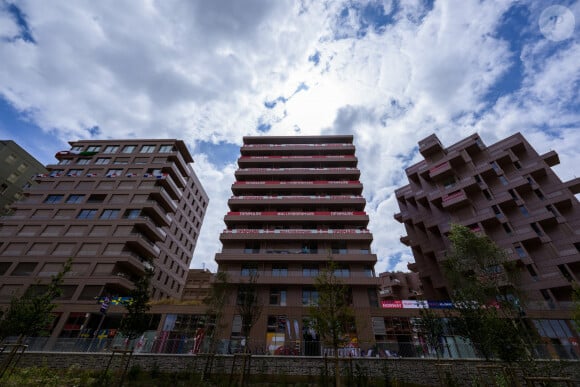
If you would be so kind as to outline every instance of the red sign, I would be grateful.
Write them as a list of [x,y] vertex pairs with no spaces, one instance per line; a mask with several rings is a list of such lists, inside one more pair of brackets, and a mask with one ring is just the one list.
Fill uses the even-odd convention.
[[382,308],[389,309],[402,309],[403,307],[403,305],[402,300],[382,300],[381,302]]

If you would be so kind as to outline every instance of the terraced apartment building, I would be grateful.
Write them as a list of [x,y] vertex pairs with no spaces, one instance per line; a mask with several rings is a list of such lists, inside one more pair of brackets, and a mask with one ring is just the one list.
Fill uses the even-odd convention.
[[419,150],[424,160],[406,169],[409,183],[395,191],[400,211],[394,218],[404,224],[407,233],[400,241],[412,249],[415,260],[408,268],[419,274],[426,299],[448,299],[450,291],[442,273],[442,262],[450,245],[446,237],[452,223],[464,225],[476,232],[485,234],[498,245],[506,250],[510,259],[516,262],[521,270],[520,285],[527,295],[527,307],[538,317],[560,318],[570,316],[565,311],[571,307],[571,283],[580,279],[580,207],[575,195],[580,193],[580,178],[563,183],[550,167],[559,164],[558,154],[553,150],[540,156],[519,132],[490,146],[485,145],[476,133],[449,147],[444,147],[436,136],[432,135],[419,142]]
[[[23,200],[14,204],[14,212],[0,220],[0,303],[8,303],[13,294],[23,292],[28,286],[41,286],[60,270],[67,259],[72,258],[72,269],[65,277],[62,296],[58,301],[58,318],[52,336],[78,337],[83,329],[95,329],[102,317],[96,299],[103,297],[113,298],[126,296],[135,279],[144,274],[146,269],[154,269],[151,298],[155,301],[167,298],[181,299],[193,253],[208,203],[208,197],[191,167],[192,158],[182,140],[128,140],[89,140],[70,142],[70,148],[57,153],[55,163],[47,166],[48,172],[34,176],[37,183],[25,190]],[[112,303],[106,320],[101,328],[118,326],[123,310]]]
[[[351,290],[356,319],[354,326],[350,327],[353,340],[368,343],[374,340],[370,314],[371,308],[378,308],[378,280],[373,269],[378,257],[371,252],[372,233],[367,229],[369,218],[365,210],[365,202],[352,135],[336,135],[332,136],[272,136],[244,137],[229,203],[229,210],[224,219],[226,227],[221,234],[222,250],[215,258],[220,270],[226,272],[231,283],[236,285],[247,283],[251,277],[256,277],[259,300],[265,305],[252,332],[253,345],[271,352],[278,348],[295,353],[304,352],[304,342],[317,340],[315,333],[308,330],[308,306],[319,301],[314,280],[331,257],[340,266],[335,273]],[[236,311],[236,294],[231,297],[225,320],[227,324],[223,331],[223,339],[241,340],[241,318]]]

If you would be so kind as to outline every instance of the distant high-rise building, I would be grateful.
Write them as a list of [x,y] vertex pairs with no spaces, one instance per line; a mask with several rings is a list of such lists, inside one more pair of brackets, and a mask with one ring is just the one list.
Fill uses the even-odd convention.
[[517,263],[521,270],[520,287],[526,292],[528,308],[533,309],[567,309],[571,300],[571,282],[580,280],[580,207],[575,195],[580,192],[580,178],[563,183],[550,168],[560,162],[555,150],[540,156],[519,132],[490,146],[485,146],[478,135],[474,134],[445,149],[436,136],[432,135],[419,142],[419,149],[425,160],[406,169],[409,184],[395,191],[400,210],[394,218],[405,225],[408,235],[401,237],[401,242],[411,247],[415,260],[408,268],[419,273],[427,300],[447,298],[451,292],[443,275],[442,264],[450,245],[447,235],[453,223],[464,225],[476,232],[483,233],[508,252],[509,258]]
[[209,295],[211,287],[211,282],[214,277],[213,273],[206,269],[190,269],[186,281],[182,297],[182,301],[193,301],[202,304],[203,302]]
[[[65,261],[72,257],[72,268],[64,280],[63,295],[58,301],[61,317],[56,326],[56,331],[81,329],[79,321],[86,323],[85,314],[93,312],[98,315],[95,299],[101,297],[121,297],[127,295],[135,279],[144,274],[145,269],[154,269],[151,296],[153,300],[168,298],[181,299],[193,253],[208,202],[207,196],[189,163],[194,162],[184,143],[177,140],[136,140],[90,140],[70,142],[71,149],[56,153],[57,163],[47,166],[48,172],[35,177],[38,184],[25,190],[25,198],[14,204],[14,212],[0,221],[0,303],[7,303],[15,292],[22,293],[27,287],[45,283],[53,275],[61,270]],[[74,335],[76,332],[67,332],[63,335]]]
[[422,287],[419,278],[419,274],[414,272],[384,272],[379,274],[380,288],[379,293],[381,300],[414,300],[422,297]]
[[[258,297],[265,305],[253,330],[252,339],[270,349],[286,346],[295,351],[295,343],[316,339],[308,331],[308,306],[318,302],[318,293],[315,287],[315,279],[331,257],[338,266],[336,274],[351,290],[356,319],[352,334],[366,344],[374,340],[371,319],[371,308],[378,310],[377,278],[373,269],[378,257],[370,251],[372,235],[367,228],[369,218],[365,211],[365,205],[352,135],[334,136],[245,137],[232,189],[233,195],[228,202],[230,210],[225,217],[226,228],[219,237],[224,247],[215,257],[221,271],[225,271],[233,284],[246,283],[254,274],[258,285]],[[226,339],[240,340],[241,319],[233,307],[228,309],[225,318],[227,325],[222,334]],[[236,304],[233,296],[231,303]]]
[[0,216],[6,215],[10,213],[10,207],[12,203],[22,198],[23,189],[36,183],[32,177],[38,174],[42,174],[47,172],[44,166],[32,156],[13,141],[9,140],[0,140]]

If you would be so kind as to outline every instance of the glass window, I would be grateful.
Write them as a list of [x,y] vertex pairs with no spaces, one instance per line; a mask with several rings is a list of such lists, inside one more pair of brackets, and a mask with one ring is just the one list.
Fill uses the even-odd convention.
[[318,266],[304,266],[302,272],[304,277],[314,277],[318,276],[319,272],[319,270]]
[[23,173],[28,167],[28,165],[24,163],[22,165],[21,163],[17,169],[17,171]]
[[244,264],[242,267],[241,272],[241,276],[255,276],[257,273],[257,266],[254,264]]
[[55,204],[55,203],[59,203],[63,200],[64,196],[65,195],[48,195],[45,200],[44,203]]
[[155,149],[155,146],[151,145],[143,145],[141,148],[140,153],[153,153]]
[[275,288],[270,288],[269,305],[273,305],[286,306],[287,292],[285,289]]
[[81,165],[85,165],[89,164],[91,159],[87,158],[80,158],[77,160],[77,164]]
[[518,206],[520,211],[523,215],[527,217],[528,215],[529,217],[529,213],[525,206],[521,205],[519,206]]
[[545,197],[539,189],[535,189],[534,192],[539,199],[541,200],[545,200]]
[[100,217],[100,219],[116,219],[119,217],[120,211],[119,209],[107,209],[103,211]]
[[346,241],[334,241],[331,243],[332,253],[337,254],[346,254],[347,252],[347,248]]
[[318,305],[319,296],[318,291],[313,288],[304,288],[302,291],[302,306]]
[[112,153],[116,153],[118,151],[119,147],[120,146],[113,145],[109,145],[111,146],[106,146],[104,150],[104,153],[108,153],[108,154]]
[[116,158],[113,163],[114,164],[128,164],[129,160],[129,158]]
[[14,173],[12,173],[7,179],[8,182],[13,183],[18,179],[18,175]]
[[71,160],[69,159],[63,159],[58,162],[58,165],[67,165],[71,163]]
[[96,215],[97,211],[96,209],[83,209],[85,210],[81,210],[77,216],[77,219],[94,219]]
[[366,266],[365,265],[364,270],[365,277],[374,277],[374,268],[371,266]]
[[122,153],[133,153],[135,151],[136,147],[135,145],[127,145],[123,147]]
[[121,169],[109,169],[106,174],[106,177],[116,177],[121,176],[123,170]]
[[500,177],[499,175],[499,179],[502,184],[503,185],[507,185],[508,183],[508,181],[505,176],[501,175]]
[[62,175],[64,171],[65,170],[59,169],[53,169],[49,175],[51,177],[57,177]]
[[100,165],[104,165],[109,164],[110,160],[110,158],[97,158],[95,164]]
[[288,270],[286,266],[278,265],[272,267],[272,276],[277,277],[287,277],[288,273]]
[[334,270],[334,273],[335,277],[345,278],[350,276],[350,271],[348,267],[339,267]]
[[159,153],[169,153],[173,152],[173,146],[171,145],[161,145],[159,151]]
[[83,146],[74,146],[71,148],[71,152],[81,152],[83,150]]
[[99,146],[89,146],[86,151],[89,152],[97,152],[99,151],[101,147]]
[[139,217],[141,212],[141,210],[139,209],[127,209],[125,212],[123,217],[126,219],[134,219]]
[[523,247],[519,245],[515,245],[517,246],[514,246],[515,250],[518,255],[518,256],[522,258],[527,256],[527,255]]
[[71,196],[70,194],[66,201],[67,204],[75,204],[80,203],[82,202],[85,195],[73,194]]
[[77,176],[81,176],[83,171],[82,169],[71,169],[67,172],[67,176],[75,177]]
[[531,227],[538,236],[543,236],[543,234],[539,226],[535,223],[531,223],[530,225]]
[[369,303],[370,307],[377,308],[379,307],[379,302],[376,288],[368,288],[367,290]]

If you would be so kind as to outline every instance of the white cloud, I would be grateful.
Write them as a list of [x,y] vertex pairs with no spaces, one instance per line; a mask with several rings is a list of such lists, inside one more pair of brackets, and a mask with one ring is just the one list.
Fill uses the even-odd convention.
[[[273,135],[305,134],[354,133],[374,240],[373,248],[380,260],[377,271],[386,270],[390,256],[401,256],[397,269],[403,269],[412,255],[398,240],[405,231],[391,216],[398,211],[393,189],[405,184],[404,167],[420,160],[420,155],[412,153],[420,139],[435,131],[446,145],[478,130],[489,143],[521,130],[541,152],[554,148],[561,154],[560,176],[573,176],[572,166],[580,165],[578,126],[579,51],[576,36],[558,44],[541,38],[536,22],[543,8],[534,3],[518,2],[518,6],[530,7],[530,21],[518,27],[537,38],[525,41],[521,52],[512,52],[509,42],[498,37],[497,29],[506,11],[516,3],[508,1],[438,1],[431,10],[425,1],[384,2],[384,8],[394,21],[362,31],[365,15],[349,1],[243,1],[143,1],[139,4],[132,1],[19,2],[37,45],[20,40],[9,42],[0,39],[0,94],[46,131],[52,131],[61,141],[90,137],[87,128],[99,126],[99,139],[137,136],[183,138],[194,150],[196,141],[241,144],[242,135],[256,135],[258,123],[269,124]],[[208,154],[196,153],[194,166],[211,199],[194,258],[194,265],[216,268],[212,257],[220,249],[219,234],[222,230],[237,154],[232,154],[223,167],[212,163]],[[489,91],[520,58],[524,71],[520,88],[493,101],[488,98]],[[0,12],[0,36],[12,35],[19,28],[6,13]],[[286,98],[269,110],[263,102]],[[318,66],[307,59],[317,52],[319,57]],[[346,6],[351,7],[347,18],[339,17]],[[577,4],[570,9],[580,21]],[[545,134],[546,127],[559,136]],[[308,88],[295,92],[303,83]]]

